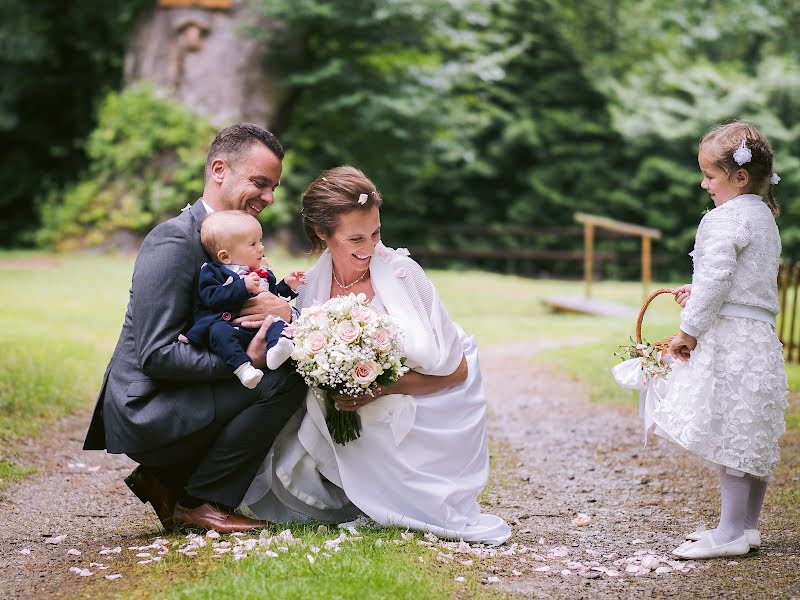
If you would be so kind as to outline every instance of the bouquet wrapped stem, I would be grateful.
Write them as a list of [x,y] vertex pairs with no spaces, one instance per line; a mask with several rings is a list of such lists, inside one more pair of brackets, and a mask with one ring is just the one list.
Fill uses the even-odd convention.
[[325,389],[326,423],[333,442],[343,445],[360,438],[361,424],[359,415],[354,411],[341,411],[336,408],[333,397],[333,392]]

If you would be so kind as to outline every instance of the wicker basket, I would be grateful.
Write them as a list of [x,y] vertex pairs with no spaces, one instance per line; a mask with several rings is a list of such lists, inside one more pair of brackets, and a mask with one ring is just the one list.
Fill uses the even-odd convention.
[[[672,294],[673,290],[668,288],[662,288],[651,293],[644,302],[638,314],[636,325],[636,344],[643,344],[642,335],[642,325],[645,312],[653,299],[662,294]],[[665,354],[672,340],[676,334],[673,334],[650,344],[663,354]],[[642,355],[642,351],[638,352]]]

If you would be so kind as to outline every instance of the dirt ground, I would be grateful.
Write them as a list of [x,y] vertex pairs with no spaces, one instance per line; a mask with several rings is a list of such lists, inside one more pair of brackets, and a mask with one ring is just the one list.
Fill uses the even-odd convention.
[[[491,406],[492,482],[482,501],[487,511],[503,515],[512,525],[514,536],[490,558],[481,559],[487,586],[517,598],[717,598],[721,597],[800,598],[800,526],[797,509],[772,501],[782,490],[800,487],[800,433],[784,436],[782,462],[769,489],[761,526],[763,547],[747,557],[700,562],[666,562],[683,533],[715,523],[718,508],[716,475],[681,451],[653,437],[645,450],[641,446],[641,428],[634,406],[618,408],[588,403],[580,386],[537,364],[535,356],[548,345],[522,345],[482,350],[482,365]],[[38,469],[37,474],[10,488],[0,503],[0,598],[54,598],[99,597],[124,589],[131,593],[139,568],[135,547],[149,545],[161,534],[155,515],[129,492],[122,479],[134,466],[126,457],[80,450],[88,415],[76,415],[53,426],[41,440],[19,449],[25,458]],[[591,518],[586,525],[573,523],[578,514]],[[82,577],[80,569],[89,569],[93,575]]]
[[[796,431],[782,439],[782,462],[768,491],[761,523],[762,549],[746,557],[705,561],[673,561],[669,554],[688,532],[715,524],[718,516],[718,475],[684,451],[652,435],[645,450],[634,396],[630,406],[617,408],[588,403],[580,384],[558,377],[535,363],[535,353],[547,347],[520,345],[503,350],[492,348],[481,357],[492,413],[490,432],[497,457],[493,466],[493,480],[487,510],[496,511],[513,524],[514,535],[510,543],[518,542],[524,552],[503,557],[493,570],[499,588],[517,597],[538,598],[800,598],[800,524],[797,511],[772,502],[779,490],[800,487],[800,436]],[[649,555],[659,561],[649,573],[629,573]],[[588,524],[579,527],[572,522],[580,514],[592,517]],[[544,560],[530,560],[532,547]]]

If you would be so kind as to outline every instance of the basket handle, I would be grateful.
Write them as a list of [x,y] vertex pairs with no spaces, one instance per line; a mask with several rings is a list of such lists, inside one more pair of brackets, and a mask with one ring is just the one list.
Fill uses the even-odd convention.
[[666,293],[671,293],[674,291],[669,288],[661,288],[651,293],[644,302],[638,314],[636,325],[636,343],[639,344],[643,343],[641,332],[644,315],[648,307],[652,301],[654,299],[659,295]]

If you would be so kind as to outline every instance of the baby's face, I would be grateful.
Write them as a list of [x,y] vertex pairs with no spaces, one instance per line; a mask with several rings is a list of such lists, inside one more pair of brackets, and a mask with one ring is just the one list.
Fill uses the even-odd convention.
[[264,254],[264,249],[262,241],[262,230],[260,224],[253,218],[252,223],[248,222],[246,226],[242,227],[231,233],[228,243],[224,245],[227,247],[230,263],[235,264],[246,265],[250,270],[259,268]]

